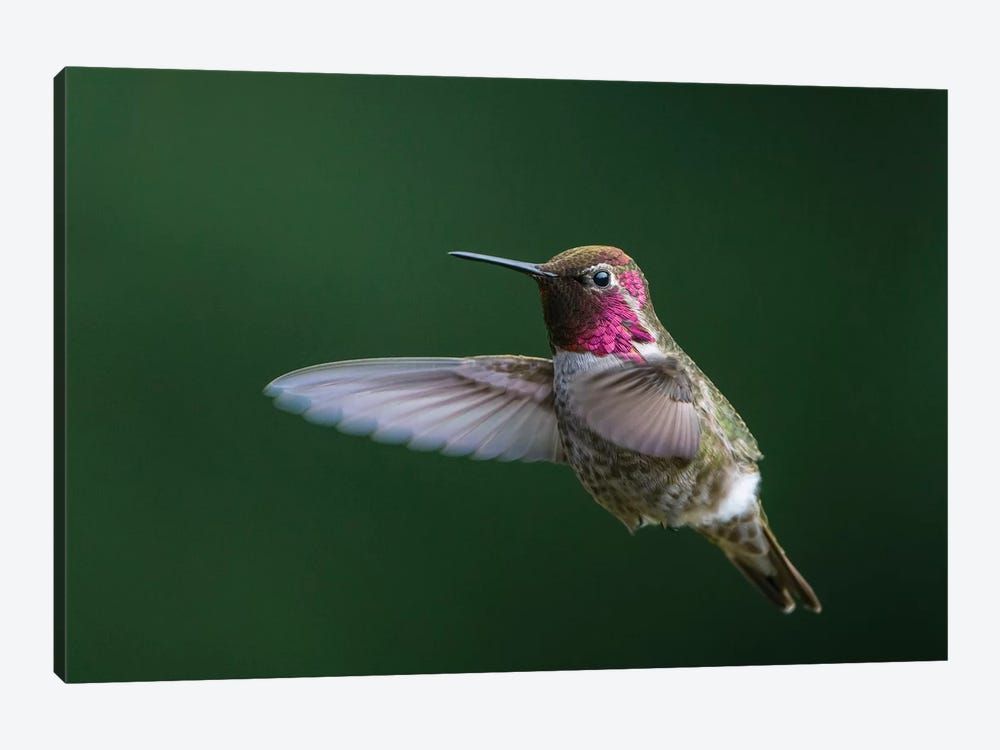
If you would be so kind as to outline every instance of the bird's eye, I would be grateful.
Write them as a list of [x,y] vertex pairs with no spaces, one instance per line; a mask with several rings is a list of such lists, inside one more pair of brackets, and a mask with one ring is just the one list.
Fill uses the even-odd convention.
[[601,270],[595,273],[592,278],[595,285],[599,287],[604,287],[608,286],[611,280],[611,276],[609,272]]

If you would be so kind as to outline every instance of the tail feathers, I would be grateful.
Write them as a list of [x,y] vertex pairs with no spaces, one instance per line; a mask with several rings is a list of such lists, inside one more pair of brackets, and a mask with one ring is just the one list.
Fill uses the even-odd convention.
[[750,520],[738,521],[708,535],[723,551],[736,568],[774,604],[787,614],[795,610],[797,601],[801,602],[804,608],[815,613],[821,612],[822,605],[812,588],[787,557],[768,525],[761,517]]
[[817,614],[822,611],[822,604],[809,584],[792,563],[778,542],[770,528],[764,523],[763,528],[764,536],[770,546],[769,557],[770,562],[777,569],[786,591],[790,591],[802,604],[806,609]]

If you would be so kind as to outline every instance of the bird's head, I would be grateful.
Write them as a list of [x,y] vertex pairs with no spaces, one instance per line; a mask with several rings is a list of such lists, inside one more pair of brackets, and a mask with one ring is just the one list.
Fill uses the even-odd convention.
[[560,253],[544,263],[529,263],[473,253],[455,252],[451,254],[457,257],[490,263],[529,274],[535,278],[540,290],[544,315],[552,347],[557,351],[569,351],[641,360],[638,346],[655,342],[658,325],[645,278],[638,266],[624,251],[612,246],[592,245],[573,248]]

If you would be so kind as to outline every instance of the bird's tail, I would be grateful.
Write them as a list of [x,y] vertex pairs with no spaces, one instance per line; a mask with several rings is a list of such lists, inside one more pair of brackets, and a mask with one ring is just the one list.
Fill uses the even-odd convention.
[[697,529],[719,547],[738,570],[774,604],[787,614],[795,609],[797,599],[808,610],[819,613],[823,607],[812,588],[791,562],[779,544],[762,513],[756,512],[718,524]]

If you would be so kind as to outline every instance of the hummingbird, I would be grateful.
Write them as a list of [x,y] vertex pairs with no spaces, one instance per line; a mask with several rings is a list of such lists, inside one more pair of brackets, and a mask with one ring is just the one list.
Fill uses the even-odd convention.
[[593,245],[571,248],[539,264],[468,252],[449,253],[458,258],[492,264],[531,276],[538,284],[552,359],[516,355],[359,359],[311,366],[277,377],[263,391],[279,408],[302,415],[307,421],[421,451],[504,461],[547,461],[568,466],[594,500],[634,532],[642,526],[689,527],[719,548],[732,564],[780,610],[791,613],[798,603],[818,614],[821,601],[786,555],[769,526],[761,504],[759,462],[763,457],[757,442],[736,410],[665,329],[654,310],[647,280],[636,262],[617,246]]

